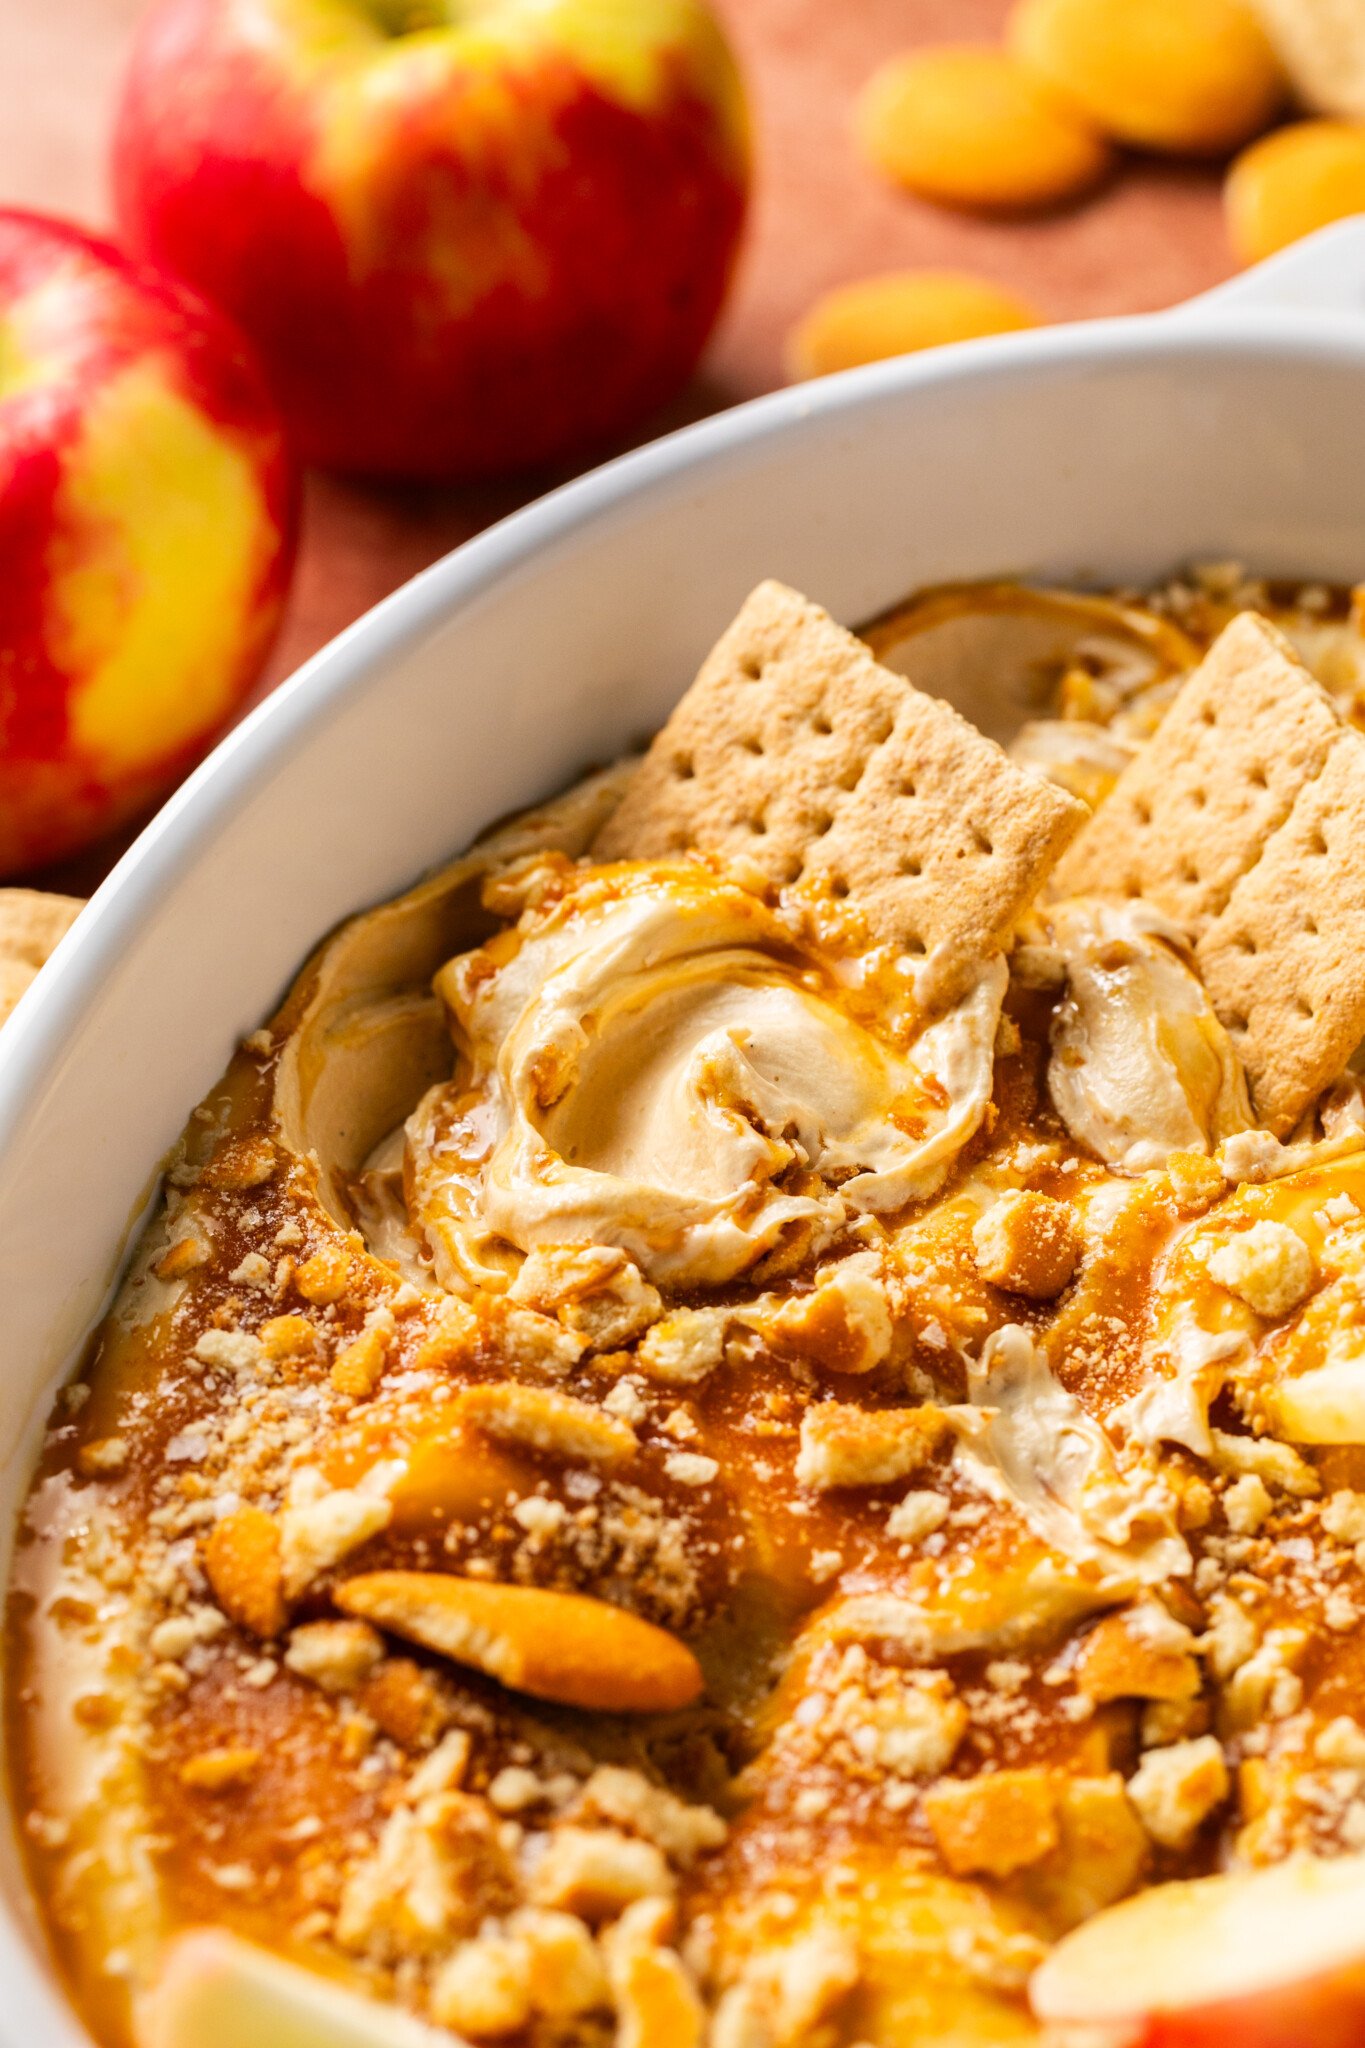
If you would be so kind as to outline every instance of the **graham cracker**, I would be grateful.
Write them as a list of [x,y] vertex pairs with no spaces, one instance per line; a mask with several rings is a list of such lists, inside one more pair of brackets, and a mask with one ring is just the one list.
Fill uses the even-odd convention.
[[967,960],[984,959],[1004,946],[1086,812],[1070,795],[1019,767],[950,707],[879,665],[863,643],[796,592],[774,581],[757,587],[658,736],[592,850],[597,859],[666,857],[693,848],[741,862],[780,890],[799,884],[802,898],[828,898],[861,915],[871,940],[917,954],[950,948]]
[[1258,861],[1236,882],[1226,907],[1199,938],[1195,953],[1202,978],[1248,1074],[1258,1115],[1278,1134],[1288,1131],[1327,1085],[1339,1075],[1365,1034],[1365,735],[1342,725],[1319,773],[1302,787],[1287,820],[1270,837]]
[[81,900],[40,891],[16,888],[0,890],[0,1023],[4,1022],[84,905]]
[[1156,732],[1061,859],[1051,884],[1054,895],[1139,894],[1196,932],[1224,909],[1233,886],[1287,816],[1300,789],[1319,772],[1342,726],[1335,707],[1274,627],[1254,613],[1243,613],[1229,624],[1170,707]]
[[1057,893],[1139,894],[1188,927],[1203,982],[1245,1068],[1257,1116],[1277,1135],[1290,1130],[1365,1037],[1365,736],[1344,724],[1333,704],[1273,625],[1248,612],[1233,620],[1179,694],[1156,733],[1058,865],[1053,883]]

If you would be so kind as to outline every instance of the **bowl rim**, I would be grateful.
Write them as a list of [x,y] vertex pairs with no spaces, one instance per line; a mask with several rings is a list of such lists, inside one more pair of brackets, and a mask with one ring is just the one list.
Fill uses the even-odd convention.
[[143,829],[98,888],[6,1025],[5,1058],[0,1063],[0,1163],[42,1091],[62,1042],[134,931],[150,917],[254,784],[281,766],[334,709],[380,682],[385,668],[456,612],[557,542],[692,471],[721,470],[751,447],[836,416],[866,412],[917,387],[1067,374],[1121,358],[1273,358],[1322,363],[1359,363],[1365,356],[1365,321],[1355,316],[1234,301],[1075,323],[986,338],[873,364],[758,396],[607,461],[519,508],[416,573],[309,656],[211,750]]

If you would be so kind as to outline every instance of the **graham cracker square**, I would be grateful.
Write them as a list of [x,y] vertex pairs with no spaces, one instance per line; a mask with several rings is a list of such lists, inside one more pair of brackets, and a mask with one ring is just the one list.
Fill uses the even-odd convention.
[[1365,735],[1342,725],[1319,773],[1302,787],[1287,820],[1270,836],[1260,857],[1234,885],[1226,906],[1199,938],[1195,952],[1201,976],[1249,1076],[1257,1114],[1279,1135],[1292,1128],[1303,1112],[1340,1073],[1365,1034]]
[[1299,790],[1318,773],[1342,725],[1330,700],[1273,625],[1253,613],[1241,614],[1229,624],[1168,710],[1160,726],[1059,862],[1052,884],[1052,895],[1139,894],[1195,932],[1225,907],[1232,887],[1289,812]]
[[696,848],[743,864],[779,890],[798,888],[803,899],[826,897],[861,915],[870,938],[915,954],[954,949],[966,960],[984,959],[1004,946],[1086,812],[1071,796],[1016,765],[950,707],[879,665],[864,644],[794,590],[770,581],[753,593],[650,748],[621,804],[593,846],[596,858],[659,858]]

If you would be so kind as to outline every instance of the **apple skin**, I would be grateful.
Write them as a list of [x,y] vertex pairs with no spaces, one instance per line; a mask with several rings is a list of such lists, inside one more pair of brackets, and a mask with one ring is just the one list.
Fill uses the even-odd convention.
[[[722,307],[747,203],[747,131],[738,72],[705,0],[482,0],[457,23],[463,0],[157,0],[136,42],[115,133],[113,165],[117,212],[129,245],[179,273],[235,317],[257,344],[304,456],[342,471],[425,479],[479,478],[557,461],[604,443],[647,415],[684,384]],[[436,25],[394,33],[381,17],[421,10]]]
[[1301,1857],[1155,1885],[1119,1902],[1068,1932],[1034,1973],[1030,1983],[1031,2010],[1060,2048],[1072,2040],[1086,2048],[1361,2048],[1365,2041],[1365,1854]]
[[295,547],[296,477],[281,421],[247,345],[223,318],[175,281],[70,225],[31,213],[0,209],[0,873],[9,874],[73,853],[140,810],[184,774],[256,681],[281,615]]
[[1365,2041],[1365,1976],[1357,1971],[1339,1974],[1331,1973],[1279,1989],[1208,2005],[1185,2012],[1153,2015],[1132,2036],[1133,2048],[1360,2048]]

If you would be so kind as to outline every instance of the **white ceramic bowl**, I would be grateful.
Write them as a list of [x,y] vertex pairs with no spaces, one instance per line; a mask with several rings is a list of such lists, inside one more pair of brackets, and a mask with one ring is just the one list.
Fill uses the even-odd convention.
[[[241,1034],[266,1015],[313,941],[348,912],[395,891],[498,815],[550,792],[656,727],[752,584],[770,574],[798,585],[847,621],[870,616],[919,583],[1000,574],[1151,579],[1190,558],[1234,558],[1275,573],[1355,580],[1365,574],[1365,220],[1342,224],[1178,313],[1033,332],[899,360],[759,400],[624,458],[539,502],[435,565],[340,636],[227,739],[153,822],[106,882],[6,1030],[0,1068],[0,1570],[51,1397],[98,1312],[162,1156]],[[49,1973],[11,1835],[0,1860],[0,2048],[89,2048]]]

